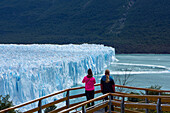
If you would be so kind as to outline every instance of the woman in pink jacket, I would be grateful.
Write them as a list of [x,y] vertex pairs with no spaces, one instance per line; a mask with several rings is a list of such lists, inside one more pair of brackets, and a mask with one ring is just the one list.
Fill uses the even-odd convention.
[[[85,93],[87,100],[93,99],[94,97],[94,85],[96,82],[95,78],[93,77],[92,70],[90,69],[88,69],[88,75],[84,77],[84,80],[83,78],[82,83],[85,83]],[[90,103],[86,106],[90,107]],[[94,102],[92,102],[92,107],[94,104]]]

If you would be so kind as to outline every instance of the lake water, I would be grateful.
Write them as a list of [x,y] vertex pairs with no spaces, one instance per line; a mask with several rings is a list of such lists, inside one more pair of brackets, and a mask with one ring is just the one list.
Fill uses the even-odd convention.
[[[136,87],[145,88],[151,87],[149,86],[153,85],[151,86],[159,85],[157,86],[162,86],[161,90],[170,90],[170,54],[117,54],[116,57],[118,61],[115,62],[110,65],[110,66],[106,68],[109,69],[111,73],[111,75],[114,79],[116,84],[122,85],[118,80],[119,78],[122,82],[124,79],[125,75],[127,76],[129,75],[130,76],[128,80],[126,81],[130,82],[125,85]],[[97,83],[100,83],[101,76],[103,76],[103,74],[94,75],[95,79],[96,78]],[[79,94],[84,92],[84,89],[80,89],[82,90],[76,90],[73,92],[70,93],[72,94]],[[71,103],[78,102],[82,100],[86,100],[85,96],[84,98],[83,96],[82,98],[74,100],[74,98],[71,102]],[[81,83],[79,84],[73,87],[85,86]],[[100,89],[99,85],[95,90]],[[102,94],[96,94],[95,97],[96,97]],[[135,92],[137,91],[131,90]]]
[[[148,87],[157,85],[163,87],[160,89],[166,90],[170,90],[170,54],[117,54],[116,57],[118,61],[115,62],[110,65],[110,66],[106,68],[109,69],[112,77],[115,79],[115,83],[121,85],[122,85],[119,81],[118,83],[118,79],[124,80],[124,76],[127,75],[127,76],[130,75],[128,82],[126,85],[135,87],[148,88]],[[103,76],[103,74],[94,75],[95,79],[96,78],[97,83],[100,83],[101,76]],[[73,87],[83,86],[85,85],[81,83]]]
[[[131,86],[145,88],[149,87],[152,85],[158,85],[163,87],[160,89],[169,90],[170,90],[170,54],[117,54],[116,57],[118,61],[115,62],[110,65],[110,66],[106,68],[109,69],[112,77],[115,79],[116,84],[122,85],[117,81],[118,78],[123,79],[125,75],[130,75],[130,77],[128,80],[129,84],[128,82],[126,85]],[[94,75],[95,79],[96,78],[97,83],[100,83],[101,76],[103,76],[103,74]],[[73,87],[79,86],[83,86],[85,84],[79,84]]]
[[[152,85],[154,86],[155,85],[162,86],[161,90],[162,89],[166,90],[170,90],[170,54],[121,54],[116,56],[119,61],[115,63],[108,67],[110,69],[113,76],[113,77],[120,76],[127,74],[132,75],[130,79],[128,80],[130,81],[132,81],[127,84],[129,86],[140,87],[144,88],[149,87]],[[133,81],[130,80],[131,78]],[[116,83],[119,84],[119,82]]]

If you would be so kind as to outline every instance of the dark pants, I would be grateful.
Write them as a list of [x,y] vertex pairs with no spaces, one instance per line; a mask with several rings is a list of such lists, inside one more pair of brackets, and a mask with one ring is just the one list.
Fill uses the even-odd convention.
[[[94,90],[90,91],[85,91],[85,96],[86,94],[87,101],[94,98]],[[90,103],[86,105],[88,106],[89,107],[90,107]],[[91,103],[93,107],[94,103],[94,102]]]
[[[114,111],[113,105],[111,105],[111,110]],[[107,112],[108,108],[109,107],[105,107],[105,112]],[[103,99],[108,100],[108,96],[107,96]],[[113,96],[111,94],[111,100],[113,100]],[[106,94],[105,92],[104,94]]]

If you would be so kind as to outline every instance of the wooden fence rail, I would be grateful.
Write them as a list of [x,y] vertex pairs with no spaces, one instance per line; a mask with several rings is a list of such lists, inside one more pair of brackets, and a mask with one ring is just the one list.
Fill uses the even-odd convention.
[[[92,101],[96,101],[101,100],[105,97],[111,95],[117,97],[121,97],[122,99],[121,101],[117,101],[111,100],[107,102],[100,106],[104,107],[108,104],[111,105],[111,104],[119,106],[121,109],[121,113],[123,113],[126,107],[127,108],[131,108],[129,107],[136,108],[144,108],[147,110],[144,112],[148,113],[148,109],[154,109],[161,112],[161,110],[166,111],[170,111],[170,107],[169,104],[161,104],[166,102],[166,103],[170,102],[170,96],[156,95],[147,95],[148,93],[148,91],[153,91],[161,93],[163,92],[166,93],[170,93],[170,91],[168,90],[158,90],[145,88],[141,88],[126,86],[116,85],[116,87],[127,88],[127,89],[144,90],[146,93],[146,95],[138,95],[123,93],[122,92],[110,93],[103,95],[88,101],[84,101],[76,103],[70,104],[70,99],[73,99],[85,96],[85,94],[84,93],[70,96],[70,91],[72,91],[80,89],[84,89],[86,87],[79,87],[62,90],[52,94],[27,102],[19,105],[8,108],[0,111],[0,113],[4,113],[8,111],[23,107],[24,106],[31,104],[35,102],[39,102],[38,106],[35,108],[27,111],[24,113],[30,113],[38,111],[38,113],[42,113],[42,109],[44,109],[55,104],[60,103],[65,101],[66,102],[66,106],[64,106],[53,111],[50,113],[57,112],[62,112],[60,113],[68,112],[75,109],[82,107],[83,112],[92,112],[92,111],[88,110],[86,111],[85,107],[84,107],[87,103],[91,103]],[[66,93],[66,97],[60,99],[50,103],[43,105],[42,104],[42,100],[62,93]],[[130,103],[125,101],[125,98],[136,98],[145,100],[145,103]],[[101,90],[98,90],[94,92],[96,93],[94,94],[101,93]],[[158,103],[149,103],[149,101],[156,102]],[[93,113],[95,109],[96,110],[100,108],[101,110],[101,107],[98,108],[94,109],[93,108]],[[101,84],[95,84],[95,86],[99,86]]]

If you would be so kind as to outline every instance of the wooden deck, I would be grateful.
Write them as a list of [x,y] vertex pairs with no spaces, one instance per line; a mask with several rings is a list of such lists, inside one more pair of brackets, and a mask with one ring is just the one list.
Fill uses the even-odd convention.
[[95,113],[104,113],[105,112],[104,108],[103,108],[99,110],[94,112]]

